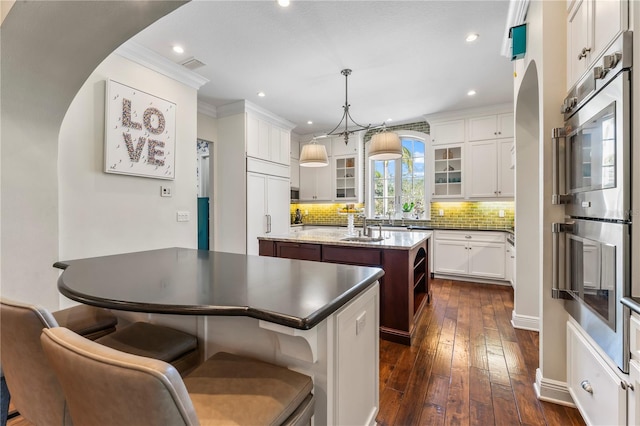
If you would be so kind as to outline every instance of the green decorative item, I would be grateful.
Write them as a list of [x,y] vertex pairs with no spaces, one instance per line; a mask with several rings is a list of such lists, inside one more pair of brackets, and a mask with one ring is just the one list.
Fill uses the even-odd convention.
[[406,213],[410,212],[413,208],[414,207],[414,203],[412,202],[410,203],[404,203],[402,207],[402,211]]

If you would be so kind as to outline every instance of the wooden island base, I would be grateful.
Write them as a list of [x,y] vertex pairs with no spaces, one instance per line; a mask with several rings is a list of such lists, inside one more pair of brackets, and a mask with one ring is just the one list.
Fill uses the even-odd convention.
[[380,335],[382,339],[407,345],[411,344],[417,322],[425,304],[430,302],[431,297],[428,252],[428,237],[408,248],[391,248],[383,246],[345,245],[332,245],[331,243],[317,242],[306,243],[275,239],[271,237],[270,239],[259,239],[259,255],[267,256],[364,266],[377,266],[384,270],[385,274],[380,280]]

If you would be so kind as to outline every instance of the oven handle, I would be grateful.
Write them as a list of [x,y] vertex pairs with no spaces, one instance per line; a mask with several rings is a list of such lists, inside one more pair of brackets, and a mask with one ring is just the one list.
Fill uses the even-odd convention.
[[[571,299],[571,296],[568,291],[566,286],[566,274],[564,273],[566,266],[566,257],[562,255],[566,254],[565,239],[559,234],[570,233],[573,231],[573,223],[552,223],[552,298],[557,299]],[[565,279],[562,279],[563,275]]]
[[565,165],[566,145],[566,133],[564,128],[554,128],[552,131],[552,163],[553,185],[552,204],[555,205],[568,204],[571,200],[571,196],[566,193],[566,179],[565,170],[563,170],[563,165]]

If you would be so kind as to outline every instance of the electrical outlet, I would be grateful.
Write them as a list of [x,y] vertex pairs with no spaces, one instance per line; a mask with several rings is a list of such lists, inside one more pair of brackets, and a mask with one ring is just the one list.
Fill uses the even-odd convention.
[[171,191],[171,187],[167,186],[161,186],[161,197],[171,197],[172,195]]
[[440,217],[441,216],[444,216],[444,211],[443,209],[439,209],[438,213]]
[[499,210],[499,214],[498,212],[499,217],[503,218],[505,215],[505,214],[504,210]]
[[189,222],[190,220],[190,212],[188,211],[178,211],[177,214],[177,221],[180,222]]

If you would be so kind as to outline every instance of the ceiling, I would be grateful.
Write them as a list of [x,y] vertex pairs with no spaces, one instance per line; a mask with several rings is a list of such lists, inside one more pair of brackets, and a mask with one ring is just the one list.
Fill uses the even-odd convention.
[[[291,0],[290,7],[282,8],[273,0],[256,1],[192,1],[166,16],[133,38],[138,43],[178,63],[193,57],[207,65],[193,70],[210,81],[199,89],[198,100],[216,107],[244,99],[296,124],[294,132],[303,135],[325,133],[334,128],[340,120],[345,99],[345,78],[340,71],[346,67],[353,70],[348,80],[351,117],[360,124],[379,124],[389,119],[394,124],[419,120],[426,114],[513,102],[512,63],[500,54],[509,8],[509,1],[309,1]],[[480,34],[476,42],[468,43],[464,40],[469,33]],[[177,54],[171,50],[174,45],[183,46],[184,54]],[[478,93],[474,96],[466,95],[471,88]],[[256,94],[261,91],[265,93],[263,98]]]

